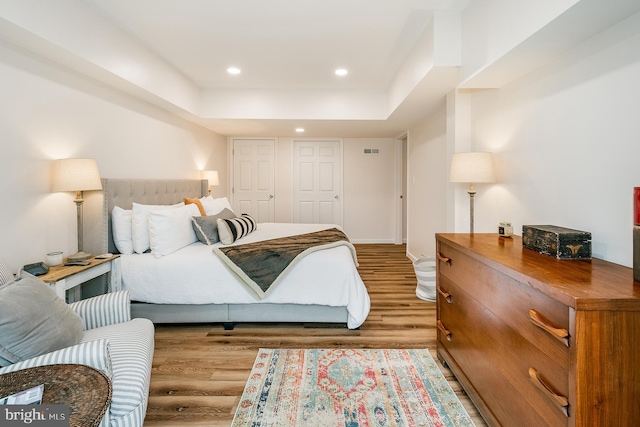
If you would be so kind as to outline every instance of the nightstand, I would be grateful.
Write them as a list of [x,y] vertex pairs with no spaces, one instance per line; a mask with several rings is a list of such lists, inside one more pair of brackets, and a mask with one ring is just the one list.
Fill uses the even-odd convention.
[[[120,262],[119,255],[115,255],[110,258],[104,259],[97,259],[93,257],[88,260],[90,264],[86,266],[66,266],[62,265],[50,267],[49,271],[46,275],[37,276],[42,280],[54,288],[59,297],[68,302],[73,302],[81,299],[81,290],[80,285],[103,274],[107,274],[109,287],[108,292],[113,292],[121,290],[121,281]],[[67,290],[72,290],[67,298]]]

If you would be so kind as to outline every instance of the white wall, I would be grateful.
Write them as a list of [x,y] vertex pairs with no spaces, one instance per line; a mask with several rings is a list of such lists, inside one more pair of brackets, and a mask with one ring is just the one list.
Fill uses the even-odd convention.
[[[627,266],[632,266],[632,192],[634,186],[640,186],[640,144],[637,139],[640,134],[640,80],[640,14],[636,14],[568,52],[559,60],[500,89],[472,92],[470,112],[471,150],[495,152],[498,183],[479,186],[476,197],[475,232],[496,232],[499,221],[512,221],[515,234],[521,235],[522,224],[552,224],[592,232],[593,256]],[[409,218],[408,251],[413,256],[432,253],[433,232],[468,232],[468,215],[454,214],[468,209],[468,197],[463,186],[449,184],[444,167],[448,170],[449,154],[444,154],[443,144],[450,149],[455,140],[451,138],[444,143],[443,107],[437,114],[411,129],[409,136]],[[455,193],[455,210],[447,212],[454,227],[446,227],[439,215],[428,216],[428,206],[445,204],[450,200],[444,188]],[[418,184],[412,185],[412,173],[418,178]],[[432,181],[439,184],[434,188],[426,187]]]
[[[343,227],[353,243],[393,243],[395,226],[395,206],[393,205],[395,192],[395,153],[394,140],[390,138],[344,138],[343,144]],[[276,191],[275,222],[288,222],[292,220],[291,202],[292,198],[292,147],[294,138],[280,136],[277,140]],[[378,148],[379,154],[364,154],[364,148]]]
[[435,233],[446,231],[447,211],[446,207],[447,175],[448,168],[447,159],[447,124],[446,109],[444,105],[437,112],[428,119],[410,129],[408,135],[407,174],[407,252],[412,259],[418,258],[422,255],[429,256],[435,256]]
[[0,105],[0,195],[3,201],[0,211],[0,256],[6,259],[14,271],[26,263],[44,260],[46,252],[57,250],[70,254],[76,251],[76,209],[72,193],[50,193],[50,165],[53,159],[71,157],[96,157],[102,178],[199,178],[198,169],[216,169],[220,171],[221,185],[214,190],[214,195],[226,195],[226,140],[219,135],[171,115],[155,107],[89,81],[9,44],[0,44],[0,91],[2,98]]
[[[345,231],[353,242],[366,243],[394,243],[396,209],[394,196],[396,183],[395,156],[395,140],[388,138],[345,138],[344,143],[344,177],[344,190],[343,194],[344,210],[344,227]],[[379,149],[379,154],[364,154],[364,148]]]
[[478,208],[480,230],[494,230],[501,219],[514,222],[514,231],[521,235],[522,224],[553,224],[592,232],[594,256],[628,266],[632,266],[632,187],[640,185],[640,144],[637,139],[640,134],[640,80],[640,14],[636,14],[569,52],[560,60],[500,90],[479,92],[472,95],[472,129],[476,147],[496,152],[499,183],[488,190]]

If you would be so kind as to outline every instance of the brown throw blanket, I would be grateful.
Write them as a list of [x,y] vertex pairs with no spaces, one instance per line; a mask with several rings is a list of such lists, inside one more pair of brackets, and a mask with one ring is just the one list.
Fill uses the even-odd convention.
[[246,244],[220,247],[214,247],[212,251],[255,292],[261,299],[267,296],[284,274],[294,266],[297,261],[309,253],[338,246],[344,245],[350,248],[356,266],[357,260],[355,249],[344,233],[336,228],[332,229]]

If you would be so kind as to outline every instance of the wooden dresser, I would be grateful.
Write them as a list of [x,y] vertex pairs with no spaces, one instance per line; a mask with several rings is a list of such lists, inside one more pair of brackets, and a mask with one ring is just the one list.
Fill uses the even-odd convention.
[[510,427],[540,426],[620,427],[640,425],[640,283],[633,281],[632,269],[600,260],[560,260],[523,248],[520,237],[502,238],[495,234],[437,234],[437,347],[438,357],[449,366],[490,425]]

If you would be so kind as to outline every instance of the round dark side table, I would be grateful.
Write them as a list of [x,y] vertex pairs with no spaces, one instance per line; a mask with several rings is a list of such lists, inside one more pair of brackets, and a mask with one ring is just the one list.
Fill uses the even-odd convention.
[[111,402],[112,388],[110,379],[102,372],[90,366],[78,364],[55,364],[24,369],[0,375],[0,398],[43,384],[44,388],[42,404],[63,404],[69,406],[69,427],[82,426],[98,426]]

